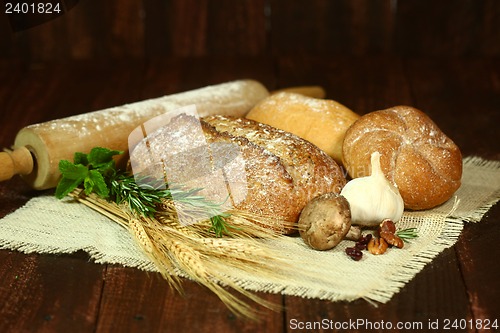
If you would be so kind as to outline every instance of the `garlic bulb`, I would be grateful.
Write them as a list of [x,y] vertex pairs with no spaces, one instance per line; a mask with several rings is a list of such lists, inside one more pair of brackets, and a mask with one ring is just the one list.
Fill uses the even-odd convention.
[[389,219],[395,222],[399,221],[404,211],[404,203],[398,189],[387,180],[381,169],[380,162],[380,152],[374,152],[371,156],[371,176],[356,178],[348,182],[342,190],[341,195],[345,197],[350,204],[351,214],[351,223],[364,226],[374,226],[378,225],[385,219]]

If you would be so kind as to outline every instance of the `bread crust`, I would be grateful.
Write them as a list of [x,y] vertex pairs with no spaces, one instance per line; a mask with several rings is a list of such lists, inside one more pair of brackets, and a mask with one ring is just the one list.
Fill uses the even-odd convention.
[[333,100],[328,100],[320,98],[313,98],[292,92],[282,91],[284,92],[275,93],[262,100],[249,111],[245,117],[295,134],[304,139],[314,144],[331,156],[340,164],[342,160],[342,142],[346,131],[352,123],[361,117],[345,106]]
[[[238,146],[242,159],[242,164],[228,164],[223,176],[228,184],[232,182],[232,172],[243,165],[246,175],[246,195],[244,200],[236,200],[231,192],[233,207],[265,216],[278,217],[286,221],[288,225],[295,224],[303,207],[314,197],[329,192],[339,193],[346,182],[344,175],[334,160],[314,145],[294,135],[251,120],[224,116],[211,116],[200,119],[200,124],[211,154],[210,161],[212,170],[217,169],[214,163],[214,153],[219,160],[225,156],[223,144],[232,144]],[[183,115],[173,118],[170,123],[156,131],[145,140],[135,147],[131,157],[138,162],[133,171],[155,169],[149,165],[148,154],[167,158],[164,151],[169,150],[168,155],[175,155],[179,171],[186,166],[194,168],[201,163],[206,163],[206,158],[203,153],[181,154],[182,148],[168,143],[170,134],[175,130],[188,141],[196,140],[187,132],[183,132],[184,126],[198,121],[193,117]],[[206,183],[207,189],[212,186],[209,179]],[[161,169],[161,161],[155,166]],[[286,233],[290,233],[292,229],[287,227]]]
[[363,116],[354,123],[346,133],[343,145],[343,163],[351,177],[356,178],[370,175],[370,157],[372,152],[378,151],[381,155],[381,166],[385,176],[398,187],[407,209],[420,210],[432,208],[441,204],[448,200],[461,185],[462,165],[462,155],[457,145],[441,131],[435,123],[423,112],[410,106],[397,106],[388,109],[372,112]]

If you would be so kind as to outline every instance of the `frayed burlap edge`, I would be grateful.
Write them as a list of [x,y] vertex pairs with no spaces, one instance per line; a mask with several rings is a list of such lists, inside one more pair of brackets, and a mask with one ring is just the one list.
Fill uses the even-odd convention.
[[[483,217],[500,199],[500,188],[499,188],[491,194],[483,203],[481,206],[470,212],[466,215],[455,216],[451,213],[451,217],[461,220],[465,222],[479,222]],[[470,156],[463,159],[463,168],[479,168],[483,171],[500,171],[500,161],[486,160],[480,157],[476,156]],[[500,180],[500,175],[498,177]]]
[[[445,213],[440,209],[423,212],[405,212],[402,222],[409,221],[413,219],[422,220],[426,216],[430,219],[443,222],[439,233],[423,250],[412,253],[410,258],[395,269],[379,285],[362,290],[346,293],[320,283],[312,288],[307,285],[301,285],[296,281],[290,285],[283,281],[266,281],[255,277],[247,281],[243,276],[234,276],[241,286],[248,290],[281,294],[306,298],[314,298],[335,301],[351,301],[362,298],[373,304],[386,303],[397,293],[443,250],[452,246],[456,243],[464,226],[464,222],[479,222],[487,211],[500,199],[500,190],[494,181],[493,187],[489,187],[491,193],[474,209],[464,212],[459,211],[460,203],[458,197],[449,203],[452,207]],[[95,247],[87,245],[80,248],[51,246],[47,244],[41,246],[24,242],[13,242],[12,240],[0,239],[0,248],[17,250],[26,253],[71,253],[81,250],[85,250],[96,263],[108,264],[119,264],[148,271],[156,271],[155,267],[143,256],[131,257],[126,252],[122,255],[118,253],[105,254]],[[464,159],[464,169],[473,170],[469,172],[489,171],[496,178],[496,172],[500,170],[500,161],[490,161],[473,156]],[[335,252],[341,252],[343,248],[338,248]],[[137,248],[129,251],[141,251]],[[351,262],[352,266],[359,263]],[[96,219],[96,224],[102,221]],[[298,245],[301,239],[296,239]],[[319,255],[329,255],[323,253]]]

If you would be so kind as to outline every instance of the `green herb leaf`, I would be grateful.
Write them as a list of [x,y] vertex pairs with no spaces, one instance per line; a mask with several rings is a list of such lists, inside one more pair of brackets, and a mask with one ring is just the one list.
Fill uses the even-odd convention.
[[84,192],[87,196],[88,195],[93,192],[94,184],[93,180],[88,176],[84,179]]
[[87,154],[79,152],[76,152],[74,155],[74,164],[81,164],[85,166],[86,166],[89,164],[87,156]]
[[103,175],[98,171],[94,170],[90,170],[89,173],[88,178],[92,181],[93,185],[93,186],[92,190],[98,195],[103,198],[107,198],[109,195],[109,189],[107,185]]
[[64,160],[60,161],[59,166],[62,176],[56,188],[56,197],[61,199],[83,183],[84,192],[87,196],[93,192],[103,198],[112,198],[117,204],[126,203],[131,210],[148,217],[153,217],[157,212],[157,206],[162,203],[163,199],[174,197],[178,200],[199,208],[205,209],[212,223],[210,230],[218,237],[231,234],[229,229],[236,228],[227,224],[226,218],[231,215],[220,211],[220,204],[208,201],[203,196],[197,195],[201,189],[186,190],[179,188],[171,188],[162,180],[157,180],[147,176],[141,176],[136,183],[136,177],[117,171],[113,156],[121,154],[124,152],[98,147],[91,150],[89,154],[78,152],[74,154],[74,163]]
[[228,217],[227,216],[220,214],[222,215],[217,215],[210,217],[211,224],[212,224],[209,230],[209,231],[214,232],[216,237],[222,237],[226,234],[230,234],[227,228],[225,217]]
[[156,204],[160,203],[162,198],[170,196],[170,191],[168,190],[157,189],[149,184],[142,187],[137,184],[133,176],[123,175],[125,174],[118,174],[110,183],[110,194],[114,196],[116,204],[120,204],[125,201],[131,209],[145,216],[153,216],[156,211]]
[[61,199],[67,195],[81,184],[84,179],[85,178],[77,179],[73,179],[67,178],[63,176],[59,182],[56,188],[55,194],[56,198]]
[[79,179],[83,180],[87,175],[88,171],[88,168],[83,165],[79,164],[74,164],[66,160],[61,160],[59,163],[59,169],[63,177],[74,180]]
[[64,197],[81,184],[83,183],[85,192],[87,195],[93,192],[104,198],[109,197],[109,189],[107,185],[105,177],[116,174],[116,170],[113,156],[124,153],[116,150],[112,150],[105,148],[97,147],[92,149],[89,154],[78,152],[74,153],[74,163],[63,159],[59,163],[59,167],[62,177],[57,186],[55,196],[60,199]]
[[59,163],[59,169],[62,175],[61,181],[57,184],[55,195],[57,198],[61,199],[74,189],[80,185],[84,180],[87,176],[88,172],[88,168],[80,164],[73,164],[70,162],[62,159]]
[[410,241],[408,240],[414,239],[418,237],[418,232],[417,228],[406,228],[408,229],[398,230],[395,234],[405,242]]
[[123,153],[122,151],[112,150],[106,148],[98,147],[94,147],[87,156],[88,160],[88,164],[92,165],[93,168],[102,168],[109,169],[113,165],[112,160],[113,156],[118,155]]

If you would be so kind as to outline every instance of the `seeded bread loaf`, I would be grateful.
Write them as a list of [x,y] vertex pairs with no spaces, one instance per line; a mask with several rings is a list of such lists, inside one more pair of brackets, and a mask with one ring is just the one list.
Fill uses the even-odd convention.
[[[172,142],[172,133],[184,139],[187,144],[203,148],[203,144],[197,145],[198,138],[186,129],[198,121],[191,116],[181,115],[171,120],[169,124],[161,128],[137,145],[131,156],[131,160],[137,161],[134,170],[154,170],[150,156],[160,157],[162,161],[175,159],[175,163],[169,163],[169,170],[165,170],[162,162],[156,163],[157,171],[164,174],[183,173],[187,181],[197,178],[204,173],[217,173],[217,170],[223,170],[221,176],[230,189],[230,199],[233,206],[239,209],[272,217],[278,217],[286,221],[288,226],[295,224],[303,207],[314,197],[329,192],[339,193],[346,181],[341,170],[334,160],[314,145],[290,133],[247,119],[219,116],[212,116],[201,119],[200,124],[209,152],[208,156],[204,153],[205,149],[191,149],[187,154],[181,144]],[[217,175],[204,178],[204,189],[213,190],[218,187],[216,183],[220,181]],[[208,170],[200,171],[209,164]],[[245,172],[242,180],[241,170]],[[285,232],[290,233],[290,227]]]

